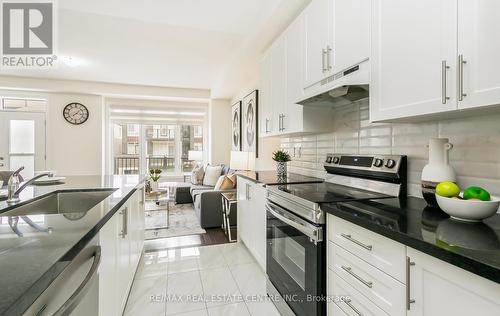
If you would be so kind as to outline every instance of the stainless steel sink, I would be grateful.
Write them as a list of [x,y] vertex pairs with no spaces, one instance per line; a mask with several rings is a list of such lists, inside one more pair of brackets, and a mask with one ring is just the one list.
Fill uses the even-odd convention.
[[106,190],[78,191],[65,191],[55,192],[47,196],[19,206],[9,211],[0,214],[0,216],[16,216],[40,214],[52,214],[75,213],[84,213],[91,209],[110,195],[116,190],[113,189],[104,189]]

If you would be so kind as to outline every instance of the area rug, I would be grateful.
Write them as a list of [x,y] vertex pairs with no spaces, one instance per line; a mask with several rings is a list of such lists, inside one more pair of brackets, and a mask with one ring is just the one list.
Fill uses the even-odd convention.
[[193,204],[178,204],[176,205],[172,204],[170,208],[169,223],[169,228],[153,228],[156,227],[166,225],[166,211],[160,211],[146,212],[146,223],[145,240],[182,236],[189,235],[202,234],[207,233],[201,226],[193,208]]

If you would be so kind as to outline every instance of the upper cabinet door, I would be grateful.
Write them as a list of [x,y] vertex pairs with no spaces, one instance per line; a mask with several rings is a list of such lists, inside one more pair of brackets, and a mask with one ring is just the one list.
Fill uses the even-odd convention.
[[303,78],[302,67],[304,58],[303,41],[303,16],[301,15],[296,19],[295,19],[285,32],[286,56],[286,113],[282,123],[285,132],[291,132],[302,131],[303,123],[303,117],[302,106],[295,103],[304,95],[303,84]]
[[318,82],[328,74],[327,55],[332,52],[327,50],[332,48],[331,33],[332,0],[313,0],[304,11],[305,41],[305,56],[304,82],[306,87]]
[[272,117],[271,130],[272,133],[278,133],[282,131],[283,127],[283,116],[286,111],[286,51],[285,40],[282,34],[273,44],[271,48],[272,60],[272,109],[273,113]]
[[373,0],[371,35],[372,33],[370,104],[370,120],[376,121],[415,116],[441,112],[457,109],[456,92],[456,71],[457,5],[456,0]]
[[264,55],[260,63],[260,74],[259,97],[259,107],[258,111],[259,123],[259,133],[261,137],[267,135],[271,132],[272,126],[272,59],[272,55],[269,49]]
[[[459,78],[458,88],[459,98],[458,108],[468,108],[496,104],[500,104],[500,59],[498,53],[500,50],[500,25],[498,17],[500,10],[500,1],[492,0],[458,0],[458,55],[462,57],[464,62],[460,66],[463,71]],[[463,85],[460,84],[462,79]]]
[[371,5],[370,0],[335,0],[333,3],[333,46],[331,54],[332,73],[336,73],[356,64],[368,58],[370,54],[370,13]]

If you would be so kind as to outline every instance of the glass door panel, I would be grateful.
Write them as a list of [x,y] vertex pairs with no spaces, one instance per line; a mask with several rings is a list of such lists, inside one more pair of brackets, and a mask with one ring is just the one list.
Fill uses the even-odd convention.
[[20,174],[25,180],[33,177],[36,171],[40,171],[46,169],[45,160],[45,113],[16,112],[6,111],[0,111],[0,170],[5,171],[9,170],[13,171],[22,166],[25,168]]
[[114,123],[112,133],[112,148],[113,156],[114,174],[140,174],[140,124],[130,124]]
[[144,125],[145,132],[146,164],[148,170],[154,169],[158,169],[162,170],[162,173],[174,173],[176,170],[176,125]]

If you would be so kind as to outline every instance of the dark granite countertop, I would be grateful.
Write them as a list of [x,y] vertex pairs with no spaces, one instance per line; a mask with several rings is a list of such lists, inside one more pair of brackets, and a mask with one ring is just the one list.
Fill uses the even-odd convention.
[[410,197],[406,199],[387,199],[322,205],[323,209],[327,212],[420,251],[500,284],[500,213],[485,220],[481,223],[468,223],[460,222],[450,219],[448,215],[439,209],[427,207],[424,200],[416,197]]
[[46,229],[50,227],[50,232],[39,230],[25,223],[20,216],[17,227],[21,234],[16,234],[9,224],[9,217],[1,214],[13,208],[4,201],[0,201],[0,265],[1,269],[0,278],[0,315],[21,315],[36,299],[72,260],[98,232],[102,227],[137,189],[143,178],[139,176],[94,176],[69,176],[63,184],[56,185],[30,186],[23,191],[20,197],[23,203],[40,198],[54,192],[65,190],[81,191],[92,190],[115,189],[112,193],[101,202],[92,208],[82,217],[78,219],[71,219],[62,214],[44,215],[28,215],[27,217],[41,227]]
[[287,173],[287,177],[283,178],[278,177],[277,171],[238,171],[237,175],[255,182],[261,183],[265,185],[289,184],[308,183],[317,183],[324,182],[324,180],[320,178],[311,177],[293,173]]

